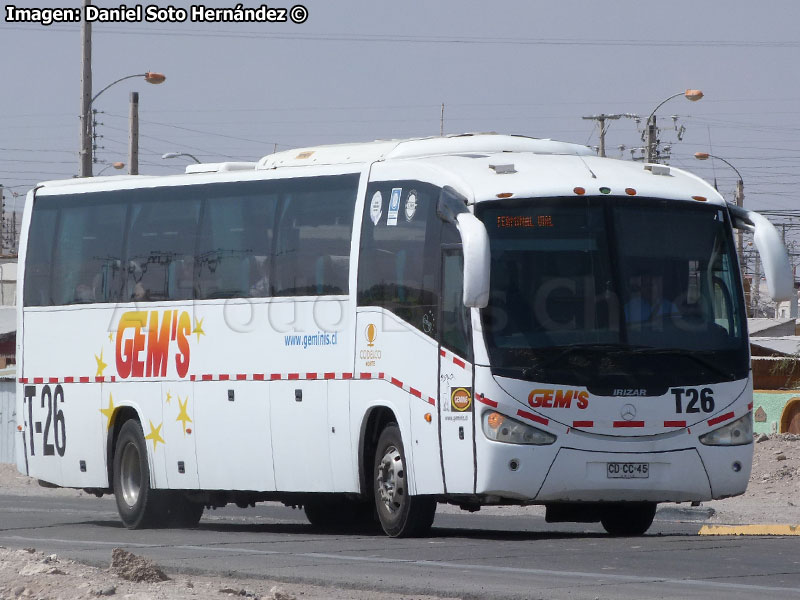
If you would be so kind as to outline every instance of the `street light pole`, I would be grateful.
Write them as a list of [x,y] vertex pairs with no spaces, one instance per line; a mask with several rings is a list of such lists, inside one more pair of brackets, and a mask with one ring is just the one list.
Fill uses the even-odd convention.
[[[130,75],[117,79],[106,86],[93,96],[91,96],[91,36],[89,32],[88,42],[84,41],[84,74],[82,80],[82,91],[81,136],[81,148],[80,177],[92,177],[92,117],[91,108],[96,99],[103,93],[114,85],[128,79],[143,77],[147,83],[158,84],[165,82],[166,77],[162,73],[148,72]],[[85,5],[91,0],[84,0]]]
[[162,155],[161,159],[170,159],[179,157],[183,156],[188,157],[195,161],[198,165],[203,163],[195,156],[189,153],[169,152]]
[[[742,175],[730,162],[723,158],[709,153],[702,152],[698,152],[694,155],[697,160],[706,160],[709,158],[713,158],[724,163],[734,170],[738,177],[734,199],[737,207],[743,207],[744,203],[744,187]],[[742,277],[744,282],[745,270],[743,248],[743,230],[737,229],[736,233],[737,251]]]
[[646,123],[647,128],[646,133],[646,162],[651,163],[656,161],[657,130],[656,125],[656,113],[659,108],[671,99],[681,96],[685,96],[689,100],[694,102],[700,100],[703,96],[703,92],[696,89],[688,89],[684,92],[680,92],[672,95],[660,102],[650,114]]

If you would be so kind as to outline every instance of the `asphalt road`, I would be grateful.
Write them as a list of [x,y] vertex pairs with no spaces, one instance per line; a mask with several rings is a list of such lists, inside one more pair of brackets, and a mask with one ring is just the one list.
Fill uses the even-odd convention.
[[31,547],[104,567],[109,564],[111,548],[121,547],[154,560],[168,571],[277,579],[364,589],[375,589],[471,598],[532,598],[577,600],[603,598],[639,600],[646,598],[707,599],[800,598],[800,537],[708,537],[696,535],[702,523],[681,521],[679,513],[658,517],[647,536],[636,538],[609,538],[598,524],[546,524],[541,517],[486,516],[479,514],[438,514],[430,538],[393,540],[379,535],[322,534],[311,529],[300,511],[273,505],[261,505],[253,509],[223,509],[206,513],[198,529],[129,531],[120,525],[113,499],[0,496],[0,545],[12,548]]

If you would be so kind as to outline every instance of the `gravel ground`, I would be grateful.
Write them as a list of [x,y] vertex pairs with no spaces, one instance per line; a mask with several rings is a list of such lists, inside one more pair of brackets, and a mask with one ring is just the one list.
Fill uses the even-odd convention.
[[[108,570],[87,566],[52,555],[46,555],[33,549],[11,550],[0,547],[0,600],[36,598],[42,600],[85,600],[115,596],[129,600],[183,600],[239,598],[270,600],[436,600],[439,596],[414,596],[373,591],[346,590],[302,584],[277,583],[264,580],[248,580],[198,576],[192,577],[165,574],[153,562],[116,548],[110,557]],[[743,496],[704,503],[700,508],[684,510],[688,505],[682,505],[680,512],[688,518],[716,524],[776,523],[800,525],[800,435],[758,436],[749,488]],[[6,494],[80,496],[86,495],[78,490],[41,488],[35,480],[20,475],[12,465],[0,465],[0,487]],[[483,510],[496,514],[543,514],[542,507],[498,507]],[[676,505],[661,505],[664,515],[673,515]],[[459,511],[453,507],[439,507],[444,512]]]

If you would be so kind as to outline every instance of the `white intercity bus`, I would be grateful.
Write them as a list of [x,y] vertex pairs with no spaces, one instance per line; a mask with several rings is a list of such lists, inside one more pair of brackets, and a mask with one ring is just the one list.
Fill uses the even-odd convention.
[[745,308],[732,228],[753,229],[773,299],[789,298],[794,292],[788,257],[775,228],[762,216],[727,203],[708,183],[675,167],[599,158],[583,146],[517,136],[482,134],[304,148],[272,154],[257,162],[192,165],[181,175],[94,178],[43,183],[27,196],[20,249],[16,457],[19,470],[48,484],[114,494],[122,521],[129,528],[197,525],[205,507],[273,501],[303,507],[313,525],[342,527],[377,520],[390,536],[424,535],[441,501],[474,511],[484,505],[545,505],[548,521],[600,522],[611,535],[642,535],[652,523],[657,502],[705,501],[744,493],[752,460],[752,392]]

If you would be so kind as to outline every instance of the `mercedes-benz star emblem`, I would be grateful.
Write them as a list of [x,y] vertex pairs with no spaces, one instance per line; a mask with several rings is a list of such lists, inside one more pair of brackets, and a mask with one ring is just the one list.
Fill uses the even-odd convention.
[[622,408],[620,414],[622,419],[626,421],[632,421],[636,415],[636,408],[631,404],[625,404]]

